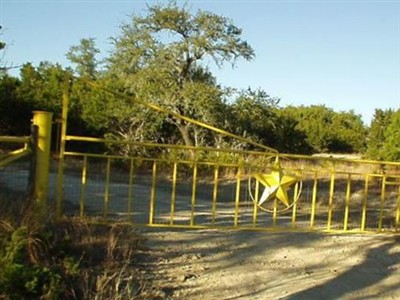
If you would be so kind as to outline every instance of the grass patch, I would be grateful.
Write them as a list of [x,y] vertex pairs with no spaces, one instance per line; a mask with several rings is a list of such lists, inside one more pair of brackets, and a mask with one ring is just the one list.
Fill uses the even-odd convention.
[[143,270],[136,266],[137,261],[134,254],[143,250],[143,240],[139,233],[130,224],[101,224],[91,223],[87,220],[69,219],[39,223],[29,217],[17,223],[4,219],[0,220],[0,299],[94,299],[98,300],[107,299],[161,299],[157,291],[152,285],[151,278],[147,272],[145,280]]

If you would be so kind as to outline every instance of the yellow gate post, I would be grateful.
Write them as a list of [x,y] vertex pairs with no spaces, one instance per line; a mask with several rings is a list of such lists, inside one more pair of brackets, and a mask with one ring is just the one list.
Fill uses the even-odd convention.
[[52,113],[41,111],[33,111],[33,126],[37,128],[38,135],[37,144],[35,151],[35,170],[33,191],[33,195],[35,203],[35,211],[38,215],[39,218],[44,217],[46,213],[49,182],[50,147],[51,143]]

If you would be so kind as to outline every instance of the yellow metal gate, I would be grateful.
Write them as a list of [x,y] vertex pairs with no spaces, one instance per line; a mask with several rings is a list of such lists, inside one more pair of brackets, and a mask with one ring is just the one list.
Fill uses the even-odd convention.
[[[68,95],[64,94],[60,154],[58,168],[57,188],[55,192],[58,215],[96,216],[105,220],[122,220],[141,225],[166,227],[265,230],[315,230],[349,232],[399,232],[400,220],[400,163],[284,154],[206,124],[167,111],[154,105],[134,100],[161,113],[173,114],[195,124],[224,135],[252,144],[262,150],[258,151],[246,151],[149,143],[137,143],[67,135],[67,117]],[[66,151],[66,144],[85,143],[128,144],[136,148],[164,151],[150,151],[164,154],[154,157],[144,155],[131,157],[93,153]]]

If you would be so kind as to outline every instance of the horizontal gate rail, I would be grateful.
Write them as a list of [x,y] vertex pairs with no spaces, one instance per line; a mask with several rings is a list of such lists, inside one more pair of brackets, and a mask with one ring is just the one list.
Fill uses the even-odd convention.
[[27,136],[22,137],[6,136],[0,136],[0,143],[15,144],[24,144],[23,148],[4,153],[0,153],[0,167],[3,167],[15,161],[20,159],[25,156],[31,154],[31,150],[29,146],[32,140],[31,137]]
[[3,167],[13,162],[22,158],[23,157],[31,154],[31,149],[19,149],[8,153],[5,155],[0,156],[0,167]]
[[[247,150],[163,144],[148,142],[139,142],[67,135],[68,88],[64,91],[60,151],[56,194],[58,214],[77,215],[84,217],[88,215],[108,220],[118,219],[131,222],[136,225],[178,228],[204,228],[281,231],[285,230],[343,232],[359,232],[400,233],[400,163],[346,158],[283,154],[274,149],[199,121],[189,118],[134,97],[128,97],[106,89],[95,82],[83,80],[88,86],[139,104],[159,113],[176,118],[210,131],[219,136],[235,139],[255,150]],[[80,151],[69,151],[69,144],[78,142],[81,147],[85,143],[96,143],[104,145],[109,154]],[[119,155],[113,153],[113,148],[128,145],[130,151],[136,155]]]
[[[263,192],[260,182],[251,183],[252,174],[261,170],[268,174],[273,168],[272,161],[269,155],[263,154],[268,158],[262,166],[245,163],[245,159],[238,159],[236,163],[224,163],[220,161],[184,160],[150,157],[127,157],[120,155],[110,155],[67,151],[64,154],[67,160],[64,181],[64,200],[78,209],[65,213],[79,216],[93,215],[109,220],[122,218],[137,225],[182,228],[206,228],[280,231],[284,230],[342,232],[354,233],[359,232],[400,232],[400,170],[392,174],[380,173],[379,163],[368,164],[345,161],[333,161],[318,160],[321,164],[332,163],[332,168],[315,165],[315,158],[296,160],[287,155],[282,163],[282,173],[293,174],[301,179],[302,187],[296,183],[288,192],[292,200],[301,190],[299,198],[288,210],[282,210],[276,200],[269,201],[272,210],[265,210],[252,200],[249,194],[250,190],[258,200]],[[72,161],[72,166],[68,167],[68,161]]]
[[26,144],[30,142],[31,138],[30,136],[19,137],[11,136],[0,136],[0,142],[11,143],[26,143]]

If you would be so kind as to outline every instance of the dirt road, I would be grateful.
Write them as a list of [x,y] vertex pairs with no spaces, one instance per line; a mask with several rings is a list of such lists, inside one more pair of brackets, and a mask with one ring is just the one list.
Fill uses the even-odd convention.
[[164,299],[226,299],[388,299],[400,299],[400,237],[377,235],[326,235],[318,233],[279,233],[207,230],[203,231],[169,231],[156,229],[144,231],[152,258],[151,267],[157,274],[157,282],[165,292]]

